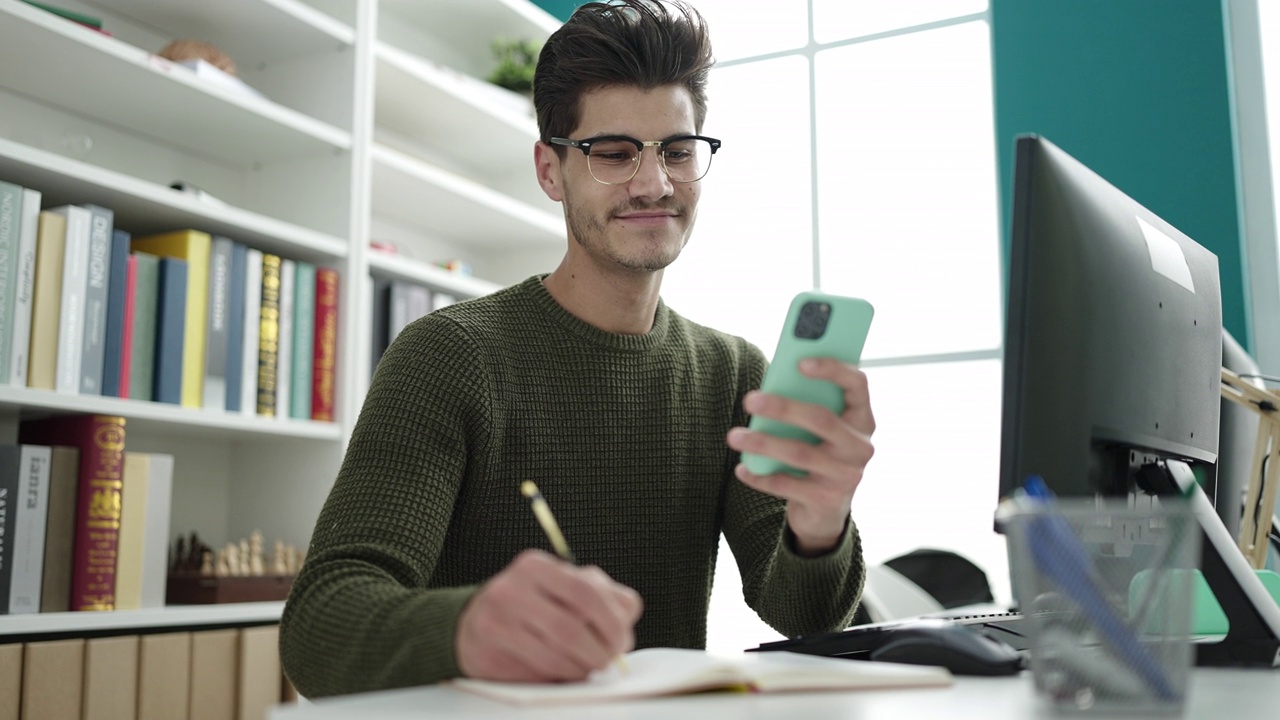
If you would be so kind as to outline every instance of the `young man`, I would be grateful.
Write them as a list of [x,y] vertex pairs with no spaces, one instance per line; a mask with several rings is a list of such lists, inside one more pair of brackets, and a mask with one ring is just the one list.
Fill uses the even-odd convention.
[[[873,421],[864,374],[837,362],[819,362],[803,371],[844,387],[847,409],[842,415],[757,392],[766,360],[750,343],[691,323],[661,303],[659,291],[664,268],[676,259],[692,232],[703,176],[720,141],[701,137],[711,47],[700,17],[689,7],[629,0],[585,5],[543,47],[534,84],[541,140],[535,146],[536,178],[550,198],[563,203],[569,247],[557,270],[480,299],[435,312],[404,329],[380,362],[335,485],[318,520],[305,567],[295,583],[282,620],[281,650],[285,669],[304,696],[316,696],[426,683],[457,676],[529,681],[579,680],[635,646],[703,647],[719,535],[725,534],[740,568],[746,601],[771,625],[788,636],[846,627],[859,599],[865,570],[849,504],[872,452]],[[533,479],[552,508],[580,565],[555,558],[519,487]],[[752,413],[806,427],[823,440],[816,447],[753,433],[743,427]],[[742,450],[769,455],[809,471],[808,478],[751,476],[737,461]]]

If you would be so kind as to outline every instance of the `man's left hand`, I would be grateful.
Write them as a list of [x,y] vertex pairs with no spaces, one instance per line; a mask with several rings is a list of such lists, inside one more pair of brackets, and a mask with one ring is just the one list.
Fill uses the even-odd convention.
[[833,382],[844,390],[845,409],[839,416],[818,405],[790,400],[778,395],[752,391],[744,397],[744,408],[748,413],[783,422],[806,430],[819,438],[818,444],[785,439],[739,427],[731,429],[727,438],[730,448],[770,457],[807,472],[809,476],[803,478],[783,473],[761,476],[751,473],[740,462],[736,468],[737,479],[754,489],[787,500],[787,522],[796,539],[796,549],[801,555],[814,556],[830,551],[839,541],[847,523],[852,499],[874,450],[870,440],[875,428],[865,373],[853,366],[833,359],[814,359],[801,362],[800,369],[805,376]]

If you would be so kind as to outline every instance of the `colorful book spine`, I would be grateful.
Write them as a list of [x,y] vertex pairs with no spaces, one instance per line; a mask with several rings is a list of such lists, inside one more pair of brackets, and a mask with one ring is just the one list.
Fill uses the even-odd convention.
[[51,211],[66,218],[66,233],[61,287],[62,291],[57,349],[57,373],[56,392],[78,395],[81,387],[81,373],[87,282],[89,267],[89,252],[92,216],[89,210],[76,206],[62,206]]
[[13,546],[13,573],[8,606],[10,615],[39,612],[43,567],[50,474],[51,447],[24,444],[21,448],[20,470],[21,486],[17,504],[15,532],[11,539]]
[[18,269],[18,258],[21,230],[23,187],[0,180],[0,382],[7,382],[10,375],[14,308]]
[[314,360],[314,328],[316,267],[310,263],[298,262],[296,267],[293,336],[293,360],[291,372],[291,405],[288,416],[298,419],[311,419],[312,367]]
[[85,290],[79,392],[86,395],[102,395],[103,365],[105,353],[106,321],[111,263],[111,246],[114,218],[113,211],[96,205],[84,205],[90,213],[90,226]]
[[134,319],[136,304],[137,270],[137,257],[131,254],[126,259],[123,321],[121,329],[120,348],[120,363],[118,385],[118,397],[125,398],[130,397],[132,370],[132,353],[134,330]]
[[281,278],[279,300],[279,318],[277,340],[276,410],[274,415],[279,418],[289,418],[291,403],[291,376],[293,360],[293,338],[296,262],[284,258],[281,262]]
[[271,254],[264,254],[262,275],[261,314],[259,333],[257,414],[263,416],[271,416],[275,415],[279,326],[279,305],[281,257]]
[[312,420],[334,421],[338,309],[339,296],[337,271],[327,268],[319,268],[316,273],[315,328],[313,366]]
[[25,444],[72,445],[80,449],[80,467],[77,494],[75,540],[72,563],[71,610],[109,610],[114,608],[115,568],[122,495],[125,440],[125,418],[100,415],[80,415],[22,422],[19,428],[19,441]]
[[241,414],[255,415],[257,411],[257,401],[259,368],[259,341],[261,330],[261,307],[263,254],[260,250],[249,248],[246,253],[244,338],[242,352],[242,383]]
[[133,250],[184,260],[187,266],[186,314],[184,328],[181,404],[185,407],[200,408],[203,403],[203,386],[205,371],[208,291],[212,239],[209,234],[193,230],[184,230],[165,234],[133,239]]
[[203,386],[203,408],[220,412],[226,409],[229,350],[229,297],[231,281],[231,265],[233,241],[225,237],[215,237],[212,242],[209,272],[206,351]]
[[190,273],[186,262],[177,258],[166,257],[160,258],[153,368],[153,401],[182,405],[185,390],[188,364],[184,362],[187,345],[184,340],[190,336],[185,331],[185,323],[191,317],[187,310],[186,303],[190,296],[188,292]]
[[40,212],[37,242],[36,275],[32,308],[32,322],[27,381],[28,387],[53,391],[56,387],[62,292],[61,287],[63,272],[67,223],[65,217],[51,211]]
[[15,287],[15,296],[9,382],[15,386],[25,386],[27,382],[36,267],[36,257],[41,199],[41,192],[29,189],[24,189],[20,239],[17,257],[17,279]]
[[126,309],[127,279],[129,255],[130,233],[114,228],[110,247],[105,328],[103,348],[101,395],[113,397],[128,397],[121,390],[121,371],[124,354],[124,332]]
[[140,400],[154,400],[154,366],[156,355],[155,345],[158,316],[158,304],[160,277],[159,257],[146,253],[136,252],[130,255],[136,267],[135,280],[133,322],[130,356],[130,377],[128,398]]
[[227,320],[227,377],[225,409],[230,412],[239,412],[242,406],[244,377],[244,337],[246,296],[245,289],[247,269],[247,249],[242,243],[233,243],[231,257]]

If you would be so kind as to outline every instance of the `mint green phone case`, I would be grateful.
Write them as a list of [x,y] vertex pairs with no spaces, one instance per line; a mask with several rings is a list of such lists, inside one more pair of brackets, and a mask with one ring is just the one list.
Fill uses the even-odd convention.
[[[800,372],[798,364],[803,358],[818,357],[834,358],[853,365],[859,362],[874,312],[872,306],[865,300],[816,292],[802,292],[793,299],[772,361],[767,370],[761,386],[762,391],[783,396],[797,401],[818,404],[840,415],[844,410],[844,391],[832,382],[810,378]],[[779,437],[817,443],[818,438],[805,430],[774,420],[753,416],[748,427]],[[759,475],[783,472],[802,477],[808,474],[770,457],[745,452],[741,458],[748,470]],[[817,337],[801,337],[816,334],[814,318],[822,315],[822,306],[827,307],[825,330]],[[816,310],[804,311],[805,305],[816,302]]]

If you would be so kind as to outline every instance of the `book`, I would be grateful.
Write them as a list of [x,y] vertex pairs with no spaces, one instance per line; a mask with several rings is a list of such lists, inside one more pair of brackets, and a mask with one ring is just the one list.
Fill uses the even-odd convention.
[[101,30],[103,25],[103,20],[98,17],[78,12],[57,6],[33,0],[22,0],[28,4],[90,28]]
[[40,612],[65,612],[70,610],[71,584],[73,563],[80,452],[78,448],[66,446],[56,446],[52,448],[50,467],[50,484],[47,514],[40,605]]
[[149,456],[143,453],[126,452],[124,457],[123,478],[127,491],[122,494],[118,540],[115,562],[115,596],[114,609],[121,610],[140,609],[141,603],[143,551],[145,533],[149,466]]
[[21,717],[45,720],[81,720],[85,641],[79,638],[26,643],[24,647],[23,670],[21,701]]
[[229,351],[229,296],[231,284],[231,265],[233,241],[219,235],[212,240],[209,274],[206,352],[204,376],[203,405],[204,409],[220,412],[226,410],[227,382]]
[[102,395],[103,367],[105,352],[106,320],[111,264],[111,244],[113,236],[114,214],[112,210],[96,205],[83,205],[90,213],[90,225],[85,287],[79,392],[86,395]]
[[745,653],[738,655],[720,655],[698,650],[666,648],[652,648],[627,653],[624,671],[615,666],[595,673],[583,682],[547,684],[539,683],[512,683],[462,678],[450,681],[456,688],[515,705],[550,705],[612,701],[683,694],[715,690],[745,690],[761,693],[826,690],[865,690],[911,687],[944,687],[952,684],[953,678],[946,668],[834,658],[783,652]]
[[256,403],[257,415],[274,416],[275,412],[279,329],[279,304],[281,261],[279,256],[263,253],[261,311],[259,326],[257,383],[258,387]]
[[125,331],[127,304],[130,233],[119,229],[113,229],[109,257],[105,328],[103,346],[101,395],[113,397],[128,397],[121,391],[122,369],[125,353]]
[[374,278],[371,285],[372,293],[371,306],[373,310],[372,317],[370,378],[375,373],[381,358],[389,344],[390,307],[391,281],[386,279]]
[[230,277],[229,292],[227,306],[227,353],[225,410],[231,412],[240,412],[243,397],[245,322],[247,259],[247,247],[234,241],[231,248]]
[[16,531],[16,518],[21,490],[21,449],[16,446],[0,446],[0,614],[7,614],[12,581],[14,561],[14,544],[11,539]]
[[298,262],[296,267],[293,334],[293,358],[290,381],[291,387],[291,405],[288,416],[299,419],[311,420],[312,383],[312,372],[314,348],[315,283],[316,267],[310,263]]
[[55,391],[74,395],[80,393],[85,308],[89,266],[89,253],[92,213],[83,207],[67,205],[52,209],[52,212],[63,217],[66,221],[65,244],[63,248],[61,299],[56,350],[57,358]]
[[20,447],[20,489],[15,501],[16,509],[13,535],[3,538],[6,545],[11,544],[13,549],[11,585],[8,600],[8,613],[13,614],[35,613],[39,611],[44,558],[50,474],[51,448],[46,446],[24,445]]
[[334,410],[336,367],[338,308],[339,297],[337,272],[329,268],[318,268],[316,276],[315,319],[313,366],[312,420],[334,421]]
[[25,386],[27,382],[35,283],[36,259],[40,210],[42,195],[38,190],[24,189],[20,237],[16,261],[17,265],[9,382],[15,386]]
[[212,237],[207,233],[187,229],[159,235],[134,238],[131,249],[161,256],[184,260],[187,264],[185,317],[183,334],[181,406],[196,408],[202,407],[205,370],[210,261]]
[[174,455],[154,453],[149,455],[149,466],[146,505],[146,517],[143,543],[141,601],[141,608],[159,608],[165,606],[165,592],[168,569],[169,536],[173,489],[173,479],[175,463]]
[[[0,697],[7,698],[20,698],[22,682],[22,662],[23,646],[19,643],[0,644]],[[6,704],[0,704],[0,720],[19,720],[20,702],[11,702]]]
[[49,390],[55,390],[57,378],[58,343],[60,334],[61,302],[62,295],[61,288],[65,249],[66,217],[50,211],[40,212],[38,225],[35,286],[32,304],[32,323],[28,364],[28,387]]
[[264,718],[273,706],[280,702],[280,665],[278,625],[244,628],[240,633],[238,672],[238,718]]
[[138,635],[94,638],[86,640],[84,658],[83,699],[83,714],[80,720],[132,720],[136,717],[138,665],[140,639]]
[[185,325],[190,316],[187,306],[190,273],[186,261],[171,257],[159,258],[158,286],[156,297],[156,319],[152,368],[153,383],[152,399],[158,402],[182,404],[184,400],[190,366],[185,360],[190,335],[185,332]]
[[156,354],[155,347],[159,306],[160,274],[160,258],[147,253],[135,252],[130,255],[135,267],[134,309],[132,315],[132,332],[130,354],[130,376],[128,398],[140,400],[154,400],[154,366]]
[[141,637],[138,666],[137,701],[137,720],[168,720],[174,718],[185,718],[189,701],[191,633],[180,632],[145,635]]
[[100,415],[74,415],[21,422],[19,426],[19,443],[28,444],[76,446],[80,449],[71,586],[71,610],[109,610],[114,607],[115,565],[120,517],[125,439],[125,421],[123,417]]
[[188,720],[236,720],[237,680],[239,637],[239,629],[196,631],[192,635],[189,709]]
[[280,270],[280,282],[277,345],[276,405],[275,416],[279,418],[289,418],[291,406],[291,380],[294,348],[293,341],[296,261],[282,258]]
[[241,414],[256,415],[257,407],[260,326],[261,318],[261,302],[263,259],[264,255],[260,250],[249,248],[246,253],[244,328],[244,334],[242,350]]
[[126,260],[124,296],[120,343],[120,357],[118,378],[117,397],[130,398],[132,371],[132,349],[134,333],[134,318],[136,306],[137,272],[137,256],[129,254]]
[[0,383],[8,382],[12,357],[13,318],[18,268],[18,257],[21,234],[23,187],[0,180]]

